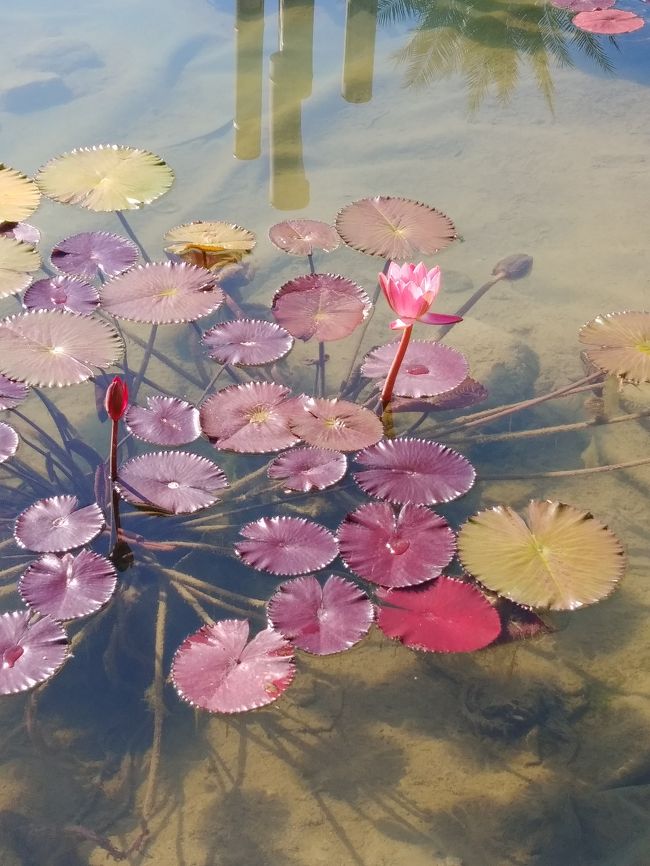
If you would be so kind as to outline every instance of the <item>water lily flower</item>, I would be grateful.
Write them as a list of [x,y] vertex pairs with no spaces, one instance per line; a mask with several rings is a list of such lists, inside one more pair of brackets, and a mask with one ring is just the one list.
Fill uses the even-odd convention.
[[387,301],[391,308],[399,317],[389,324],[394,330],[407,328],[417,322],[436,325],[457,323],[463,320],[458,316],[430,313],[430,308],[440,289],[441,273],[438,266],[428,270],[422,261],[416,265],[408,263],[401,266],[393,262],[386,273],[379,274],[379,282]]
[[462,317],[428,312],[440,289],[441,273],[438,266],[428,270],[422,261],[416,265],[408,263],[401,266],[391,261],[386,273],[379,274],[379,282],[387,302],[398,317],[390,323],[391,329],[402,330],[402,337],[381,393],[381,406],[385,410],[391,398],[396,378],[405,355],[414,324],[418,322],[437,325],[449,325],[462,321]]

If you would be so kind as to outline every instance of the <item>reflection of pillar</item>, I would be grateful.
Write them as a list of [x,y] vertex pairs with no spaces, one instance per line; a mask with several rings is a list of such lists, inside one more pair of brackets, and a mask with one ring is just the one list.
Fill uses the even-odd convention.
[[260,156],[261,148],[261,126],[264,14],[264,0],[237,0],[236,39],[236,84],[234,129],[235,135],[234,156],[239,159],[254,159]]
[[344,99],[351,103],[360,103],[369,102],[372,97],[372,89],[378,0],[347,0],[347,5],[342,92]]
[[278,209],[297,209],[305,207],[309,202],[309,183],[305,175],[302,152],[301,101],[311,95],[313,72],[312,56],[314,0],[280,0],[280,50],[270,57],[270,108],[271,124],[270,147],[271,169],[271,204]]

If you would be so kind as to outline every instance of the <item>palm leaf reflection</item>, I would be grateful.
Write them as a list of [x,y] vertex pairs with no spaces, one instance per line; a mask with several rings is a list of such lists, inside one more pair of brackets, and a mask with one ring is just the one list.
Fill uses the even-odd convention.
[[397,64],[406,67],[404,82],[406,87],[424,87],[455,74],[461,74],[467,83],[469,108],[474,112],[491,91],[502,104],[508,102],[515,91],[523,64],[528,64],[547,103],[552,110],[554,89],[552,77],[552,67],[573,66],[572,49],[584,53],[605,72],[612,72],[614,67],[594,35],[576,30],[567,11],[527,0],[396,0],[379,0],[378,16],[381,23],[394,23],[405,18],[415,18],[417,26],[407,44],[394,55]]

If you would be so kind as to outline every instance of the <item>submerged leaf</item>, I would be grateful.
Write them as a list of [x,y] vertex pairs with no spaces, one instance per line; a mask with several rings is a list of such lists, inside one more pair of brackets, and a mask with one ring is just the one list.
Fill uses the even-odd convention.
[[96,231],[80,233],[62,240],[52,249],[51,260],[54,267],[65,273],[88,279],[93,279],[104,276],[115,276],[131,268],[138,259],[138,249],[134,243],[116,234]]
[[79,508],[77,496],[63,495],[39,500],[21,513],[16,520],[14,532],[15,540],[21,547],[38,552],[63,552],[86,544],[98,535],[104,525],[104,515],[96,503]]
[[314,250],[325,252],[330,252],[334,250],[340,245],[341,241],[335,229],[327,223],[321,221],[304,219],[282,221],[276,224],[269,229],[269,238],[276,247],[292,255],[299,256],[303,255],[308,256],[313,254]]
[[0,614],[0,694],[11,694],[27,690],[53,676],[69,656],[69,644],[67,636],[62,626],[48,617],[34,619],[30,611],[19,610]]
[[285,575],[303,574],[323,568],[335,558],[338,552],[338,545],[333,535],[321,525],[301,518],[281,517],[264,518],[248,524],[241,529],[240,534],[248,540],[235,544],[235,551],[248,566],[274,574]]
[[327,274],[309,274],[294,279],[284,284],[273,297],[272,312],[276,319],[292,336],[306,341],[313,338],[319,341],[332,341],[347,337],[363,322],[370,312],[371,304],[366,292],[353,281],[339,275]]
[[578,335],[580,342],[590,347],[584,352],[588,359],[600,369],[633,382],[650,382],[650,312],[625,311],[599,316],[582,327]]

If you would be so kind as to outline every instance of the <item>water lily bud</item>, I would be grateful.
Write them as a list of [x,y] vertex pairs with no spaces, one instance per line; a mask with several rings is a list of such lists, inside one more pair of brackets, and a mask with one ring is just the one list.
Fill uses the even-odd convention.
[[492,273],[494,275],[503,274],[507,280],[516,280],[525,277],[531,272],[533,264],[533,258],[526,254],[513,254],[499,261],[494,267]]
[[120,376],[115,376],[106,392],[104,406],[109,417],[115,422],[120,420],[126,411],[128,404],[128,388],[126,383]]

